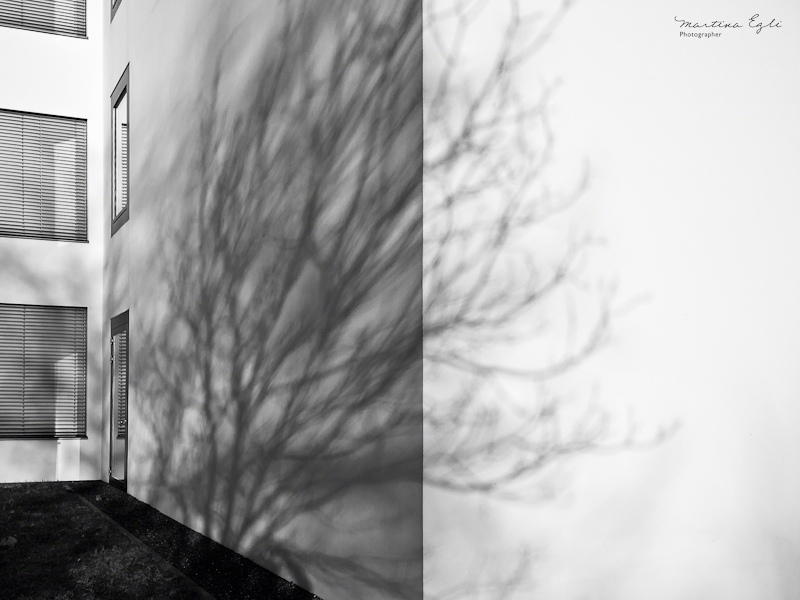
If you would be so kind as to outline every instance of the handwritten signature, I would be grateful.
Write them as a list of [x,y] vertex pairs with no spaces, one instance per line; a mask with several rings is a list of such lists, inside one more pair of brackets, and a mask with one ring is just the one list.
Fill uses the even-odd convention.
[[[719,20],[715,20],[708,23],[703,23],[693,22],[681,19],[676,16],[674,20],[680,23],[680,27],[697,28],[720,28],[731,29],[744,28],[739,22],[727,22]],[[774,18],[770,22],[759,21],[760,14],[754,14],[748,21],[748,28],[755,29],[757,34],[761,32],[763,28],[778,28],[782,26],[782,22]]]

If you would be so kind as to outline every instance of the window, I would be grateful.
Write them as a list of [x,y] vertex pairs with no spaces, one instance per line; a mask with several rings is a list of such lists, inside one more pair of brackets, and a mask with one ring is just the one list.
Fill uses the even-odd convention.
[[115,15],[120,4],[121,4],[121,0],[111,0],[111,21],[113,21]]
[[127,434],[127,428],[128,360],[128,311],[112,320],[112,394],[115,398],[112,409],[117,438],[125,438]]
[[127,451],[128,417],[128,373],[129,339],[128,335],[129,311],[125,312],[111,319],[111,368],[110,445],[109,482],[126,491]]
[[129,70],[127,66],[112,95],[112,182],[111,233],[112,235],[129,219],[128,169],[129,161],[129,128],[128,92]]
[[0,438],[73,438],[86,436],[87,308],[0,304]]
[[81,242],[87,242],[87,172],[86,120],[5,110],[0,110],[0,236]]
[[0,0],[0,26],[30,30],[46,33],[86,38],[86,0]]

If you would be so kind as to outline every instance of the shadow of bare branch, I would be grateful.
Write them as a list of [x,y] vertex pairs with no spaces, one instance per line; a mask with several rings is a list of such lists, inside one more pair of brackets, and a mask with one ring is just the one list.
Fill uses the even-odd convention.
[[232,102],[225,89],[227,48],[237,46],[236,32],[219,31],[220,46],[210,51],[210,85],[201,96],[183,200],[160,223],[158,251],[151,264],[163,292],[162,312],[144,327],[137,382],[148,432],[148,501],[305,588],[343,598],[412,598],[421,596],[421,197],[422,175],[421,13],[417,2],[405,2],[387,11],[371,1],[322,6],[320,2],[282,3],[276,37],[261,52],[243,95]]

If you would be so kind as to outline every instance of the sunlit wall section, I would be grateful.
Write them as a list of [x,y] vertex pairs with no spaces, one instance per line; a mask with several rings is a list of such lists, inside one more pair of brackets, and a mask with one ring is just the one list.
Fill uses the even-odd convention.
[[[102,322],[102,260],[104,245],[101,216],[103,195],[102,162],[102,5],[98,2],[79,2],[0,2],[0,54],[6,58],[0,62],[0,109],[4,128],[0,136],[0,193],[3,210],[0,237],[0,304],[41,308],[45,311],[72,310],[87,315],[79,333],[86,338],[73,356],[85,356],[77,367],[69,357],[48,353],[37,374],[22,375],[9,365],[5,376],[21,381],[26,389],[35,390],[44,410],[59,411],[64,401],[60,375],[68,366],[85,387],[85,415],[81,414],[68,436],[58,427],[24,439],[11,433],[0,436],[0,481],[99,479],[100,473],[101,424]],[[51,321],[53,340],[61,334],[58,321]],[[11,403],[25,402],[22,395],[6,398]],[[23,324],[18,320],[6,324],[14,330]],[[42,339],[42,348],[53,348],[51,341]],[[21,363],[18,353],[9,358]]]

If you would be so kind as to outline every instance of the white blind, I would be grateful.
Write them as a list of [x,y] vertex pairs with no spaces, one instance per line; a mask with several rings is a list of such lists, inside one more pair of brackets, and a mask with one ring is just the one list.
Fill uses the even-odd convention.
[[0,304],[0,438],[59,438],[82,437],[86,435],[86,378],[87,356],[86,325],[87,308]]
[[16,28],[54,34],[78,37],[86,37],[86,0],[0,0],[0,26]]
[[87,175],[86,120],[74,119],[14,111],[0,110],[0,236],[87,242]]
[[127,329],[114,336],[114,357],[117,382],[117,438],[125,438],[127,434],[127,414],[128,374],[127,363],[128,359],[127,338]]
[[127,209],[128,195],[128,123],[120,123],[119,171],[118,172],[119,180],[118,214]]

